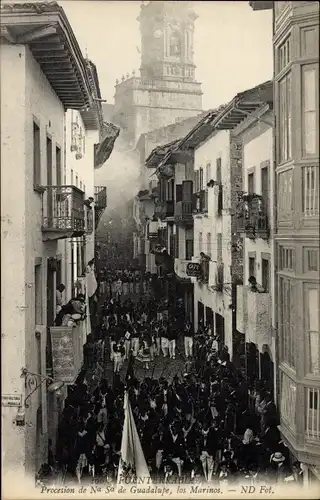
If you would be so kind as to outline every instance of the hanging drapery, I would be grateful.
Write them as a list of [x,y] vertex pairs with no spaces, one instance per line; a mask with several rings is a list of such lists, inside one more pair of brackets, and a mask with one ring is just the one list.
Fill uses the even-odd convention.
[[103,166],[110,156],[113,150],[114,144],[120,132],[120,128],[111,123],[104,122],[103,127],[101,134],[102,135],[102,139],[99,143],[95,145],[94,150],[94,168],[97,169]]
[[88,264],[86,268],[86,283],[87,293],[89,298],[93,297],[97,289],[97,282],[94,269],[94,264],[90,265]]

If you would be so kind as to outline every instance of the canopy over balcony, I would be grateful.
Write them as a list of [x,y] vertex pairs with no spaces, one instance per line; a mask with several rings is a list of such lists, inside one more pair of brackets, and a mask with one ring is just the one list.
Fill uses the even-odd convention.
[[27,45],[53,89],[65,108],[79,109],[90,108],[93,102],[86,64],[75,36],[62,7],[56,2],[14,3],[1,2],[1,39],[10,44]]

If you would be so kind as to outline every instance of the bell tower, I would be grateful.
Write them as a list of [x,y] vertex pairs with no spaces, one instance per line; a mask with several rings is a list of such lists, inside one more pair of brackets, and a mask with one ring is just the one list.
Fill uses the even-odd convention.
[[195,80],[194,47],[194,31],[196,16],[190,1],[167,1],[158,1],[142,2],[140,14],[138,20],[140,24],[141,40],[141,55],[140,78],[134,74],[116,82],[115,91],[114,123],[120,125],[122,138],[131,145],[137,142],[141,134],[170,125],[200,114],[202,110],[202,95],[201,84]]
[[193,51],[194,38],[194,27],[197,16],[192,7],[192,2],[188,1],[151,1],[147,4],[142,2],[140,15],[137,20],[140,22],[141,42],[141,65],[140,72],[142,78],[150,78],[155,79],[159,78],[189,81],[195,81],[194,49]]

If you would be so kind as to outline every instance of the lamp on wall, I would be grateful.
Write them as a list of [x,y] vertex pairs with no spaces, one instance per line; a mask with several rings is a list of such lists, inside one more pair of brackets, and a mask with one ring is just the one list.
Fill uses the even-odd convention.
[[[31,387],[34,383],[36,384],[34,388],[28,395],[25,399],[24,404],[24,408],[28,408],[29,406],[27,402],[30,399],[31,395],[41,387],[43,383],[47,381],[49,383],[47,387],[48,392],[58,395],[60,390],[64,385],[64,381],[56,381],[50,377],[45,377],[39,374],[30,372],[26,368],[22,368],[21,377],[25,377],[25,385]],[[39,379],[36,382],[35,379]]]

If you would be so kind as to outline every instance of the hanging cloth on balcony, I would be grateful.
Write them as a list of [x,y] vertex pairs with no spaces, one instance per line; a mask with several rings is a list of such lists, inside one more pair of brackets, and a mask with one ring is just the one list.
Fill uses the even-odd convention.
[[91,298],[95,293],[97,289],[97,282],[94,269],[94,264],[92,265],[87,265],[86,269],[86,273],[87,289],[88,297]]
[[102,139],[99,143],[95,145],[94,150],[94,168],[96,169],[101,168],[110,156],[113,150],[114,144],[120,132],[120,128],[111,123],[104,122],[103,127],[101,134],[102,135]]

